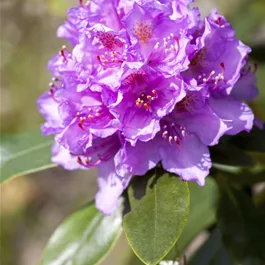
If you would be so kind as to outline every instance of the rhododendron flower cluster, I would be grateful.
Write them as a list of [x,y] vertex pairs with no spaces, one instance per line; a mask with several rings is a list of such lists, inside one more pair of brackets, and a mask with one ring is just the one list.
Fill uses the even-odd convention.
[[68,20],[58,29],[57,36],[69,40],[68,48],[64,45],[59,53],[49,61],[48,68],[53,76],[49,90],[38,99],[39,110],[46,120],[42,128],[43,135],[55,134],[52,161],[70,170],[97,167],[99,171],[98,182],[99,190],[96,196],[96,205],[104,214],[111,214],[117,206],[118,198],[127,187],[132,176],[142,175],[160,163],[165,170],[177,174],[182,179],[188,181],[196,181],[199,185],[203,185],[211,167],[211,160],[208,146],[216,145],[223,134],[234,135],[244,130],[249,131],[253,127],[254,114],[245,102],[254,98],[257,94],[255,83],[254,69],[248,59],[250,48],[237,39],[234,30],[227,20],[215,10],[202,20],[198,8],[189,8],[191,0],[92,0],[86,3],[81,1],[79,6],[68,11]]

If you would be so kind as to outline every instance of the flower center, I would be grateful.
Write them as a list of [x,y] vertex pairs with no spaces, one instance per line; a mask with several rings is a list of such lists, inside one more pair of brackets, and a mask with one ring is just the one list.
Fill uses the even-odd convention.
[[147,82],[148,81],[147,76],[147,75],[144,71],[140,70],[138,70],[133,72],[125,78],[122,83],[124,84],[122,85],[129,85],[133,87],[133,89],[136,85]]
[[191,67],[193,66],[193,67],[198,65],[201,61],[205,59],[207,53],[207,49],[205,47],[203,48],[197,52],[195,56],[193,58],[190,63]]
[[117,64],[121,64],[123,61],[122,57],[120,53],[116,51],[113,51],[109,52],[105,52],[104,54],[96,56],[101,65],[106,66],[117,66]]
[[198,81],[204,81],[202,82],[209,85],[213,85],[211,89],[214,90],[217,88],[220,83],[221,82],[225,82],[225,78],[224,76],[225,70],[225,66],[223,62],[220,63],[221,71],[221,72],[217,74],[215,70],[211,71],[209,75],[207,76],[204,72],[204,74],[198,76]]
[[101,119],[107,118],[109,117],[109,113],[106,107],[99,106],[91,107],[83,106],[83,107],[82,111],[76,113],[76,117],[80,118],[79,119],[79,121],[78,126],[83,130],[84,130],[84,126],[88,126],[92,123],[90,122],[98,122],[100,118]]
[[136,21],[134,26],[133,29],[133,33],[139,38],[140,42],[145,43],[147,43],[151,37],[152,33],[152,22],[151,20],[147,20],[141,21],[137,20],[139,21]]
[[152,90],[152,91],[151,95],[145,93],[141,93],[138,98],[137,98],[135,103],[138,108],[140,108],[144,107],[146,111],[152,112],[151,104],[153,100],[154,101],[157,97],[157,92],[156,90]]
[[97,31],[96,36],[105,48],[110,49],[114,49],[116,47],[122,47],[123,45],[123,43],[117,39],[116,39],[114,34],[110,32],[107,32]]
[[173,122],[169,122],[164,120],[161,121],[162,137],[165,141],[167,139],[170,144],[176,143],[179,147],[180,145],[180,141],[184,139],[186,134],[186,129],[183,127]]
[[177,104],[175,110],[176,108],[176,111],[184,110],[189,112],[193,112],[203,107],[205,103],[205,101],[203,97],[199,91],[195,91],[191,92],[187,92],[187,95],[178,103]]
[[77,162],[83,166],[90,168],[97,166],[103,162],[113,158],[120,148],[120,142],[117,136],[109,136],[111,137],[103,138],[98,138],[94,140],[93,141],[93,146],[89,148],[88,149],[85,154],[85,160],[84,158],[82,159],[79,155],[77,158]]

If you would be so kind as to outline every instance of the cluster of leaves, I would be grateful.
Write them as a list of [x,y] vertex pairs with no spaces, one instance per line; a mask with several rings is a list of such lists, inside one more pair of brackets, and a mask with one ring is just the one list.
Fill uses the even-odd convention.
[[[93,202],[89,203],[69,217],[58,227],[48,243],[40,262],[41,265],[63,264],[90,265],[98,264],[113,247],[119,238],[123,229],[133,251],[139,257],[138,264],[156,265],[163,259],[170,260],[175,260],[184,254],[185,247],[202,231],[208,229],[211,233],[211,237],[196,253],[188,262],[192,265],[207,265],[228,264],[261,265],[265,258],[265,231],[264,227],[265,219],[265,197],[263,193],[256,197],[252,192],[252,185],[265,180],[264,154],[265,150],[265,131],[254,128],[250,134],[242,133],[234,137],[228,137],[222,138],[221,143],[211,149],[211,153],[214,165],[205,187],[201,188],[195,183],[189,183],[182,181],[177,176],[164,172],[159,166],[144,176],[135,177],[121,199],[119,209],[111,216],[105,216],[97,211]],[[56,166],[50,162],[50,155],[51,139],[42,137],[38,129],[25,134],[3,137],[1,145],[2,182],[14,177]]]

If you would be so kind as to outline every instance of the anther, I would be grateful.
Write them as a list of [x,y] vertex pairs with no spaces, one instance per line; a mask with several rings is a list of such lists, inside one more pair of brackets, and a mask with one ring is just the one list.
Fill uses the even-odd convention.
[[164,131],[162,134],[162,138],[165,139],[167,137],[168,133],[168,131]]
[[65,61],[66,60],[65,51],[63,51],[67,48],[65,47],[67,46],[63,45],[61,51],[60,49],[59,55],[60,55],[62,60]]
[[[176,37],[174,37],[174,41],[175,40],[177,45],[177,49],[176,53],[178,54],[180,50],[180,48],[179,39]],[[175,48],[174,47],[174,49],[175,49]]]
[[84,130],[82,123],[78,123],[79,128],[83,130]]
[[222,75],[224,75],[225,69],[225,67],[224,62],[221,62],[220,65],[222,69]]
[[215,71],[213,70],[209,75],[207,79],[205,77],[203,80],[204,83],[206,83],[211,80],[211,78],[215,75]]
[[219,25],[220,27],[222,24],[222,19],[223,18],[219,17],[215,19],[215,23]]
[[82,160],[80,156],[77,157],[77,162],[82,165],[84,165]]

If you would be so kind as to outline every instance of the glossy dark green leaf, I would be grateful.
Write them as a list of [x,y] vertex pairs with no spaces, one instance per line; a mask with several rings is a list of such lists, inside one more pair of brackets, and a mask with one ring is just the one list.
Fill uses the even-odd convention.
[[216,211],[218,196],[218,189],[215,181],[212,178],[208,177],[207,178],[205,186],[201,187],[196,183],[192,182],[189,183],[190,196],[191,200],[190,207],[190,212],[188,220],[180,237],[177,243],[180,250],[182,251],[191,241],[191,240],[203,230],[207,228],[216,222]]
[[265,61],[265,52],[264,54],[265,47],[264,43],[260,44],[257,44],[252,47],[251,46],[252,50],[251,55],[250,55],[253,60],[260,63],[260,62],[264,63]]
[[158,173],[158,169],[157,172],[147,181],[146,186],[145,195],[141,194],[137,189],[137,181],[140,180],[142,186],[142,181],[146,178],[142,176],[136,179],[129,188],[129,198],[131,210],[124,218],[123,222],[126,235],[129,243],[136,255],[146,264],[151,265],[156,264],[165,257],[175,244],[179,237],[187,220],[189,209],[189,195],[188,184],[185,182],[180,180],[177,176],[167,173]]
[[243,132],[236,136],[231,139],[231,142],[235,145],[241,149],[248,151],[261,152],[265,152],[265,130],[260,130],[259,128],[255,127],[254,127],[252,131],[250,133],[244,132]]
[[211,158],[214,163],[215,163],[227,166],[242,167],[249,167],[254,165],[255,164],[253,160],[249,155],[245,153],[239,148],[235,146],[231,143],[227,141],[221,141],[218,145],[211,147],[210,146]]
[[236,173],[224,172],[220,171],[217,175],[221,178],[223,178],[232,183],[234,183],[240,185],[251,185],[256,183],[263,182],[265,181],[265,170],[261,168],[260,170],[242,170],[239,172],[235,174]]
[[265,260],[265,232],[264,228],[265,220],[265,215],[257,210],[252,201],[250,196],[244,191],[227,184],[220,183],[223,190],[219,204],[218,214],[219,226],[222,235],[223,241],[226,246],[231,252],[231,253],[236,260],[242,261],[253,258],[256,259]]
[[214,232],[211,236],[195,254],[189,263],[189,265],[234,265],[234,263],[230,255],[225,247],[222,242],[220,233],[217,229],[217,231],[214,231]]
[[188,182],[190,194],[190,212],[188,220],[179,239],[175,245],[168,254],[165,259],[168,260],[174,260],[178,257],[182,256],[184,248],[202,231],[206,229],[212,225],[216,222],[216,213],[218,194],[218,189],[215,181],[211,177],[207,177],[205,187],[200,187],[197,183],[193,182]]
[[96,209],[94,204],[92,204],[79,210],[63,222],[57,229],[52,236],[43,254],[40,265],[64,265],[68,264],[79,265],[94,265],[99,263],[112,248],[115,244],[120,236],[122,231],[122,209],[121,205],[111,216],[105,216]]
[[49,168],[56,166],[51,161],[51,153],[52,137],[43,137],[41,134],[40,129],[36,129],[31,131],[20,134],[7,136],[2,136],[1,139],[0,151],[1,153],[1,182],[5,181],[12,177],[19,176],[31,173]]

